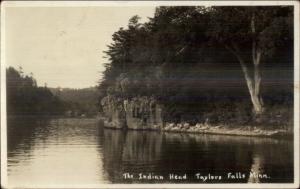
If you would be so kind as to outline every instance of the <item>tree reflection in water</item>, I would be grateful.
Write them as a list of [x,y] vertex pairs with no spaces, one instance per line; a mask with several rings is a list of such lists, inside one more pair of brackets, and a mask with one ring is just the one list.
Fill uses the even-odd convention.
[[[288,140],[265,138],[194,134],[180,133],[170,133],[143,131],[126,131],[105,129],[93,119],[53,119],[49,120],[23,119],[9,120],[7,131],[8,143],[8,169],[9,179],[17,186],[21,186],[25,183],[38,185],[46,183],[69,184],[138,183],[239,183],[256,182],[281,183],[293,181],[293,140]],[[164,180],[149,179],[138,179],[139,172],[145,175],[162,175]],[[211,179],[203,180],[197,179],[196,174],[203,176],[213,175],[222,176],[222,180]],[[187,180],[169,180],[169,174],[187,175]],[[251,170],[257,174],[266,174],[271,178],[248,177]],[[124,179],[123,173],[129,173],[134,175],[134,179]],[[246,175],[241,178],[237,178],[242,174]],[[229,173],[231,179],[227,179]]]
[[[293,182],[292,142],[287,140],[282,140],[267,138],[258,138],[218,135],[202,135],[182,133],[166,133],[143,131],[124,131],[104,129],[104,169],[108,172],[109,178],[113,183],[213,183],[235,183],[258,182]],[[222,180],[208,179],[205,182],[194,175],[198,173],[205,175],[222,175]],[[162,180],[150,179],[139,179],[138,173],[157,175],[161,175],[165,178]],[[187,180],[169,180],[169,174],[183,175],[187,174]],[[129,173],[134,175],[133,179],[124,179],[123,173]],[[253,177],[249,177],[251,169],[254,174],[261,176]],[[228,177],[229,174],[235,178]],[[262,177],[267,174],[266,178]],[[242,177],[243,173],[246,176]]]

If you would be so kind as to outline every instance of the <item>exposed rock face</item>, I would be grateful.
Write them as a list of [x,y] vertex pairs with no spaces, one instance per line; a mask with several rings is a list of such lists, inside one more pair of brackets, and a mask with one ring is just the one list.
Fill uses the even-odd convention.
[[121,129],[122,128],[126,128],[126,116],[122,100],[119,98],[114,97],[110,95],[108,95],[101,100],[101,104],[103,109],[103,111],[106,117],[106,119],[104,122],[105,126],[108,127],[113,128],[117,128]]
[[157,102],[154,98],[144,97],[136,97],[132,99],[124,101],[124,108],[126,113],[127,127],[131,129],[157,129],[162,128],[163,123],[162,116],[162,108]]
[[[102,99],[101,103],[104,114],[106,118],[104,125],[111,128],[117,128],[142,129],[161,129],[163,126],[162,111],[162,107],[154,97],[144,96],[140,96],[132,97],[132,94],[135,88],[141,87],[139,79],[130,79],[126,73],[121,73],[116,80],[114,85],[108,88],[107,93],[108,95]],[[149,78],[145,78],[145,83],[144,87],[151,88],[152,84],[152,80]],[[118,94],[123,97],[116,97],[117,95],[112,94]]]
[[145,96],[141,97],[135,97],[131,99],[125,99],[125,100],[108,95],[102,99],[101,104],[103,108],[104,113],[107,119],[104,121],[106,127],[115,128],[120,128],[139,129],[143,130],[144,129],[152,129],[154,130],[162,128],[163,124],[162,113],[162,107],[154,98]]

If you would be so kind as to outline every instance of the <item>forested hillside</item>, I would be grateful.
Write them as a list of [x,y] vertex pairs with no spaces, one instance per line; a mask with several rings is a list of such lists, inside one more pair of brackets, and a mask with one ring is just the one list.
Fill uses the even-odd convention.
[[53,95],[50,90],[46,87],[41,87],[37,86],[36,80],[34,79],[32,75],[27,75],[23,73],[22,69],[18,70],[10,66],[6,71],[7,96],[7,111],[8,115],[27,115],[31,116],[38,115],[61,115],[65,112],[65,107],[64,102],[60,100],[57,96]]
[[18,115],[41,116],[39,115],[48,116],[93,116],[97,114],[99,108],[98,101],[99,96],[97,88],[95,87],[81,89],[59,88],[49,88],[45,86],[41,87],[37,86],[37,83],[32,74],[28,75],[24,74],[22,68],[18,70],[10,66],[6,71],[7,80],[7,111],[8,115]]
[[194,124],[198,122],[204,122],[241,125],[246,124],[281,125],[292,124],[293,116],[293,9],[287,6],[269,7],[183,7],[158,7],[153,18],[144,24],[139,23],[139,16],[133,16],[129,21],[128,28],[121,28],[112,35],[113,42],[109,45],[106,53],[108,60],[102,81],[100,85],[100,97],[105,100],[102,104],[107,107],[110,102],[127,101],[144,96],[154,98],[163,106],[163,118],[165,122],[188,122]]
[[89,116],[96,115],[99,110],[99,93],[96,87],[92,87],[88,88],[79,89],[63,88],[50,88],[51,92],[60,99],[65,102],[65,105],[68,112],[72,115],[80,115],[85,114],[83,115]]

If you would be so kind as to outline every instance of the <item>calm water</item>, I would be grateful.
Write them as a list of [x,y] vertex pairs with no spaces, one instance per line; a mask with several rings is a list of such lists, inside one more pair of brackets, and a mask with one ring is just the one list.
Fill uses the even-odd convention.
[[[111,130],[102,128],[102,124],[93,119],[63,119],[41,120],[26,119],[18,120],[14,119],[9,121],[8,128],[8,181],[10,185],[19,186],[29,185],[40,186],[50,184],[78,185],[112,183],[218,183],[237,182],[241,183],[252,182],[293,182],[293,145],[292,140],[284,140],[265,138],[237,137],[217,135],[204,135],[152,132]],[[251,170],[262,177],[249,176]],[[183,179],[175,179],[174,175],[183,176]],[[143,175],[143,179],[139,179],[139,174]],[[228,174],[232,175],[229,179]]]

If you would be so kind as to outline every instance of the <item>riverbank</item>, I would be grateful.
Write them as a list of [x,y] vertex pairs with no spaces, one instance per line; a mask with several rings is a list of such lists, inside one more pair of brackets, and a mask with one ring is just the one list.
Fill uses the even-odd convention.
[[[214,125],[202,124],[190,125],[187,123],[181,124],[167,123],[162,127],[157,127],[155,126],[150,128],[148,127],[138,129],[126,128],[132,130],[145,130],[154,131],[167,132],[184,133],[207,134],[229,135],[236,136],[244,136],[267,137],[292,138],[293,134],[293,131],[283,128],[268,128],[252,126],[240,126],[218,125]],[[103,117],[98,120],[102,120],[105,128],[116,129],[121,129],[121,128],[114,126]]]
[[195,126],[191,126],[188,124],[175,124],[177,125],[170,123],[172,124],[167,124],[166,127],[162,128],[162,131],[167,132],[184,132],[189,133],[210,134],[219,134],[223,135],[244,136],[251,136],[272,137],[281,137],[285,138],[293,136],[293,132],[286,130],[288,129],[267,129],[259,127],[247,126],[230,126],[224,125],[212,126],[205,124],[196,124]]

